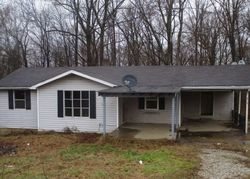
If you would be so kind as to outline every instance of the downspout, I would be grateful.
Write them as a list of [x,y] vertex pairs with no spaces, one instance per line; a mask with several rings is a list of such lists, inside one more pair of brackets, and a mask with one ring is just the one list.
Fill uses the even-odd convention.
[[40,124],[40,118],[39,120],[40,116],[40,109],[39,105],[40,101],[39,93],[39,89],[37,87],[37,129],[39,132]]

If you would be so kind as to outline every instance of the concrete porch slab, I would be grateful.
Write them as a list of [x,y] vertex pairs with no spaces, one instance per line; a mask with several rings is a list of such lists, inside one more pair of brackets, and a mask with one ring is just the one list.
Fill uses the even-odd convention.
[[172,139],[171,136],[171,125],[167,124],[153,124],[125,123],[112,133],[111,135],[119,138],[140,139],[146,140],[159,139]]
[[187,119],[186,121],[182,123],[181,130],[186,130],[189,132],[224,132],[237,131],[240,129],[235,128],[232,123],[232,121],[219,120],[203,119]]

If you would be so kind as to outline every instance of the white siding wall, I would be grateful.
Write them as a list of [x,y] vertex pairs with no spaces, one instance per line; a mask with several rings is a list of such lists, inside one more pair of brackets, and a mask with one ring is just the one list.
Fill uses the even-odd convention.
[[[46,85],[39,88],[39,130],[49,130],[62,131],[66,127],[77,127],[78,130],[82,132],[102,132],[102,127],[100,127],[103,121],[103,99],[96,92],[96,119],[92,119],[85,117],[69,117],[57,118],[57,90],[89,90],[98,91],[109,87],[103,85],[74,75],[70,75]],[[117,128],[117,124],[118,110],[117,111],[118,102],[117,98],[108,97],[106,100],[107,113],[107,132],[111,132]]]
[[[214,97],[213,116],[209,116],[209,118],[216,120],[231,120],[231,113],[233,105],[233,93],[231,92],[214,92]],[[198,119],[203,117],[205,117],[200,115],[200,92],[186,92],[182,93],[182,118],[189,118]]]
[[123,101],[124,101],[123,106],[123,119],[125,122],[138,123],[156,123],[161,124],[159,123],[166,124],[171,124],[172,114],[172,97],[170,96],[166,96],[165,99],[165,110],[154,111],[150,111],[142,110],[138,109],[138,98],[124,98]]
[[32,91],[31,94],[31,110],[21,109],[9,109],[8,95],[8,91],[0,91],[0,128],[19,128],[32,129],[36,129],[37,127],[37,108],[36,95],[36,91]]

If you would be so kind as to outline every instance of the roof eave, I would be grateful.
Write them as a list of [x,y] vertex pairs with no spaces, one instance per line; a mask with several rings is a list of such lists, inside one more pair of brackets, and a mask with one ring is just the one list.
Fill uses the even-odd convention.
[[183,91],[190,90],[250,90],[250,86],[184,86],[186,87],[181,87],[182,92]]
[[0,87],[0,90],[31,90],[31,88],[29,87]]

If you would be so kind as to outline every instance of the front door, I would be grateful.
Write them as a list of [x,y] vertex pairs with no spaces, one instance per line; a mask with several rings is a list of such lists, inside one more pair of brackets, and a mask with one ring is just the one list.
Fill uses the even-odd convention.
[[213,92],[202,92],[201,95],[201,115],[204,116],[212,116],[213,114]]

